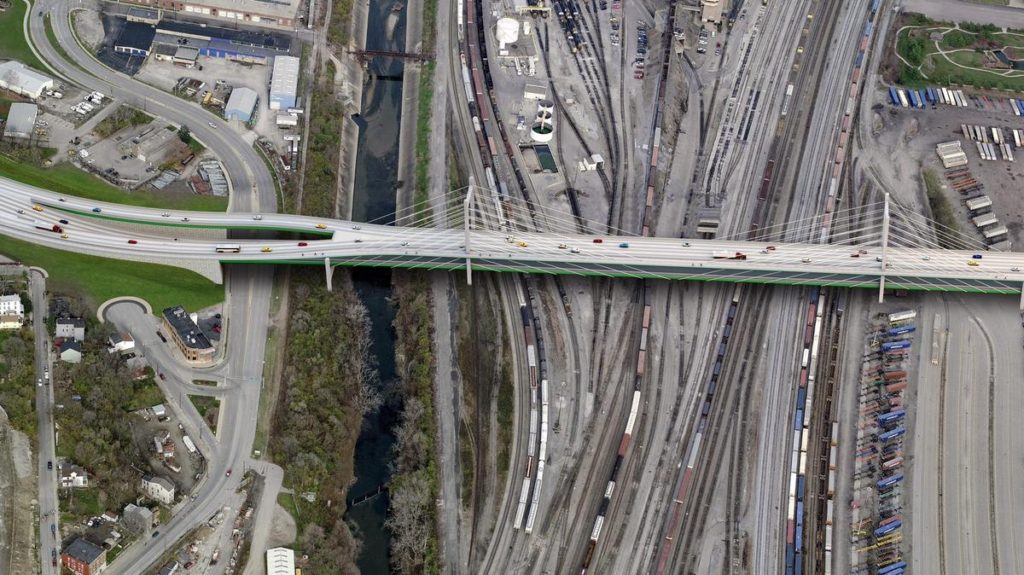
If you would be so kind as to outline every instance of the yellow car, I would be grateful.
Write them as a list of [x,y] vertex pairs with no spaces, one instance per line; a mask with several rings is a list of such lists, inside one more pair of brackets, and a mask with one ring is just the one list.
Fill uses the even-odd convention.
[[315,227],[318,229],[326,229],[327,226],[326,225],[322,223],[318,223]]
[[261,250],[261,252],[266,253],[272,252],[272,248],[268,247],[263,247]]
[[978,262],[974,260],[971,260],[967,262],[968,267],[969,266],[974,267],[980,266]]
[[41,206],[36,204],[34,205],[33,206],[33,210],[34,210],[38,212],[43,212],[44,210],[45,209]]
[[60,237],[63,239],[68,239],[68,234],[66,233],[62,233]]
[[524,248],[528,246],[528,243],[524,241],[518,241],[516,245],[519,247],[523,247]]

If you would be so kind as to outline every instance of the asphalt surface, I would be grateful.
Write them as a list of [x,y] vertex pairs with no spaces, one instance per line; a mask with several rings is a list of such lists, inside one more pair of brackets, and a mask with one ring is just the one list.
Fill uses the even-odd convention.
[[1024,9],[959,0],[903,0],[897,3],[903,11],[921,13],[937,21],[970,22],[982,24],[992,24],[1002,28],[1024,28]]
[[[30,286],[33,311],[33,329],[35,344],[37,383],[36,405],[38,437],[38,507],[40,516],[39,542],[41,573],[47,575],[59,573],[59,568],[52,565],[52,552],[60,549],[59,528],[57,469],[53,414],[53,389],[49,382],[49,375],[52,371],[52,361],[49,351],[49,336],[46,329],[47,301],[45,276],[33,269],[30,273]],[[52,462],[52,469],[47,465]]]
[[[1024,394],[1019,383],[1024,361],[1021,321],[1014,298],[980,298],[972,296],[939,296],[926,298],[919,331],[921,340],[913,431],[912,457],[908,470],[911,482],[908,521],[913,571],[924,573],[972,573],[980,575],[1024,572],[1024,550],[1019,543],[1024,535],[1024,502],[1017,479],[1024,474],[1024,462],[1019,455],[1024,447],[1018,428],[1019,415],[1024,407]],[[931,363],[933,342],[938,344],[937,363]]]
[[[226,321],[234,331],[234,337],[226,333],[228,351],[222,366],[224,380],[237,383],[238,391],[222,403],[218,458],[210,460],[209,476],[192,502],[162,529],[159,538],[129,547],[107,571],[131,574],[144,572],[185,533],[215,513],[237,487],[242,473],[225,476],[226,470],[246,467],[254,435],[260,391],[272,276],[272,268],[256,266],[231,269],[225,281],[228,301],[225,310]],[[41,0],[33,6],[29,15],[29,36],[40,56],[58,76],[88,89],[97,90],[119,101],[137,106],[177,124],[189,126],[193,136],[219,157],[230,179],[231,191],[229,202],[231,210],[270,212],[276,211],[276,190],[272,175],[255,150],[237,133],[226,127],[218,129],[213,116],[199,107],[105,67],[75,41],[70,24],[70,10],[82,4],[55,0]],[[74,62],[67,62],[47,41],[42,16],[49,13],[56,41]],[[262,552],[265,545],[266,530],[257,530],[252,546],[250,565],[262,564]],[[270,471],[269,489],[280,485],[279,470]],[[276,493],[267,493],[263,501],[276,499]],[[260,509],[258,517],[269,517],[265,510]],[[269,469],[273,466],[260,462],[260,466]]]

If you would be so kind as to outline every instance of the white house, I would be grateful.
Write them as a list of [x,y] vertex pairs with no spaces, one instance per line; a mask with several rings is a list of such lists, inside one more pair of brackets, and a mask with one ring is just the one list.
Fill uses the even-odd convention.
[[135,344],[133,337],[129,334],[125,332],[120,333],[116,333],[110,336],[109,341],[111,353],[120,352],[125,352],[134,350]]
[[82,356],[82,349],[81,344],[78,340],[70,339],[66,339],[60,344],[59,351],[59,356],[60,360],[69,363],[80,363]]
[[23,317],[15,314],[0,314],[0,330],[15,329],[19,329],[23,323]]
[[0,315],[11,315],[24,316],[24,308],[20,296],[17,294],[8,295],[0,296]]
[[85,338],[85,321],[81,318],[62,318],[56,320],[55,327],[55,338],[73,338],[83,342]]
[[157,477],[146,475],[141,479],[141,487],[146,496],[156,501],[169,506],[173,503],[175,495],[175,485],[168,480],[162,477]]
[[89,482],[88,473],[83,469],[77,465],[65,464],[59,467],[60,486],[64,488],[85,488],[89,486]]

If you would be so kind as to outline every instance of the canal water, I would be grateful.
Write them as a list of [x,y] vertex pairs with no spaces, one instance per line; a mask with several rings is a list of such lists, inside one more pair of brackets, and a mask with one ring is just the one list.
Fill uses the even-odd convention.
[[[401,61],[376,58],[368,64],[362,102],[362,114],[356,119],[359,129],[352,202],[352,220],[366,222],[393,223],[396,201],[399,132],[401,117],[403,67]],[[396,312],[391,302],[391,272],[384,268],[352,268],[355,289],[368,312],[371,324],[370,360],[378,375],[374,382],[384,399],[383,407],[365,417],[355,453],[356,484],[349,491],[350,500],[375,491],[389,479],[395,428],[399,422],[401,403],[395,391],[395,333],[392,325]],[[363,575],[385,574],[389,572],[390,535],[384,527],[389,502],[385,493],[349,509],[347,518],[356,525],[363,547],[357,563]],[[402,51],[405,43],[405,0],[370,0],[366,44],[366,50]]]

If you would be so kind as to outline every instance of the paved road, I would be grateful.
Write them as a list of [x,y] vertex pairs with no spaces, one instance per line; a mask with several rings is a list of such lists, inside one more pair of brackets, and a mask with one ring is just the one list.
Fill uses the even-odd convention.
[[[210,463],[210,477],[193,503],[162,529],[160,539],[129,547],[108,570],[113,573],[141,573],[184,533],[213,514],[237,487],[241,474],[225,477],[225,470],[245,466],[255,432],[255,418],[250,415],[257,412],[262,378],[262,367],[273,269],[266,267],[232,269],[227,278],[228,303],[225,315],[236,335],[227,334],[228,351],[223,369],[224,377],[230,382],[238,382],[239,391],[233,398],[222,403],[220,457]],[[272,175],[255,150],[232,130],[208,125],[215,118],[197,106],[108,69],[83,50],[73,37],[69,17],[70,10],[82,4],[56,0],[39,0],[30,13],[29,36],[41,56],[59,76],[86,88],[100,91],[118,100],[135,105],[180,125],[189,125],[193,135],[217,155],[224,165],[232,187],[230,205],[232,210],[271,212],[276,211],[276,190]],[[42,16],[49,13],[57,41],[74,62],[67,62],[47,40]],[[253,540],[253,562],[260,561],[265,541]],[[267,485],[279,485],[279,481],[270,481]]]
[[[475,269],[593,275],[862,287],[875,287],[884,264],[888,285],[901,284],[948,291],[983,290],[1016,293],[1024,284],[1024,255],[1006,252],[987,252],[982,260],[972,259],[973,251],[892,247],[884,254],[878,246],[867,246],[862,255],[847,245],[784,243],[770,244],[763,242],[720,240],[680,240],[673,238],[598,238],[573,232],[517,233],[514,238],[500,231],[471,229],[468,251],[464,232],[459,230],[375,225],[290,215],[262,214],[255,220],[253,214],[198,212],[170,212],[60,197],[52,193],[9,180],[0,180],[0,196],[9,208],[0,212],[6,234],[38,244],[108,257],[161,262],[194,269],[217,281],[221,263],[292,263],[331,260],[333,264],[458,269],[471,257]],[[224,241],[149,236],[108,229],[96,224],[94,209],[103,217],[158,223],[178,220],[181,225],[305,230],[309,233],[333,233],[327,240],[238,240],[239,253],[217,253],[216,246]],[[63,218],[69,221],[65,238],[46,229]],[[745,253],[744,259],[719,259],[722,254]]]
[[54,422],[52,416],[53,393],[49,380],[52,364],[49,352],[49,339],[46,327],[46,316],[48,307],[45,295],[46,291],[45,277],[40,272],[33,270],[30,274],[30,286],[33,311],[33,328],[35,343],[37,382],[36,404],[38,437],[38,472],[39,476],[38,497],[40,520],[39,530],[41,573],[47,575],[59,572],[52,564],[52,551],[60,547],[59,537],[54,537],[54,532],[60,528],[59,521],[57,489],[57,470],[55,448]]
[[971,22],[983,24],[993,24],[1002,28],[1024,28],[1024,9],[993,5],[989,5],[961,0],[903,0],[899,3],[904,11],[921,13],[936,20],[960,22]]

